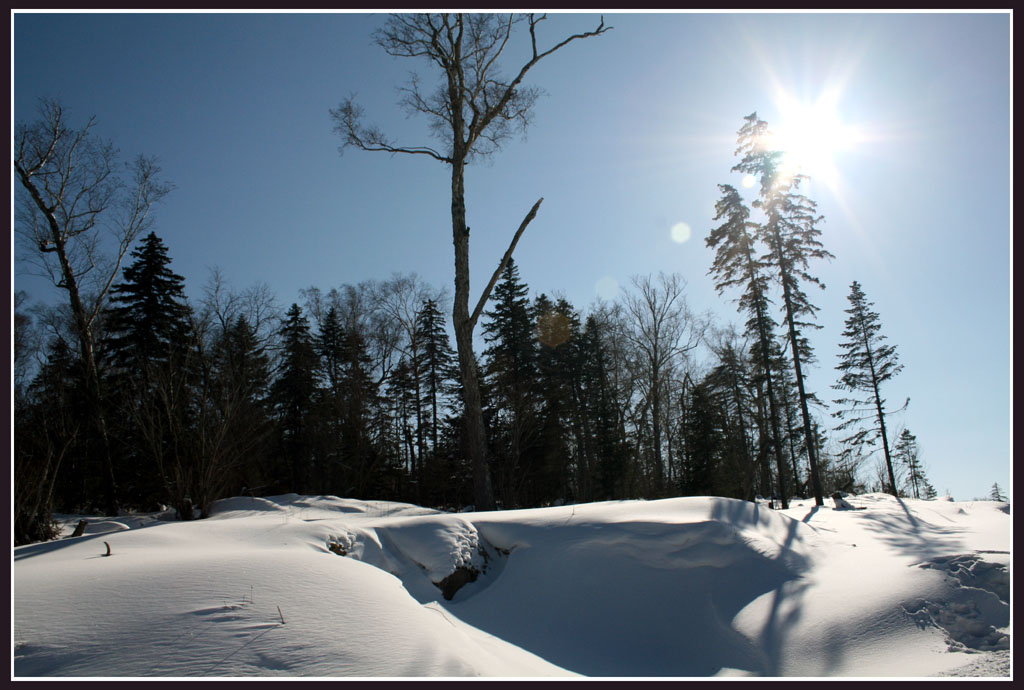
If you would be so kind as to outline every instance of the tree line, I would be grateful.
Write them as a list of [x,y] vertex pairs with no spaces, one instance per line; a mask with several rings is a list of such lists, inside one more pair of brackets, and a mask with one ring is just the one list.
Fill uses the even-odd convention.
[[[518,508],[568,502],[710,494],[740,498],[814,496],[858,489],[862,461],[881,445],[885,461],[874,488],[895,493],[934,494],[923,474],[914,437],[905,428],[891,447],[883,387],[902,368],[859,284],[853,282],[837,383],[841,440],[832,441],[825,403],[806,387],[806,368],[816,361],[806,333],[817,326],[808,287],[824,287],[813,273],[814,262],[833,258],[820,241],[821,216],[800,188],[806,178],[784,168],[783,153],[769,148],[768,124],[751,113],[738,131],[736,171],[760,185],[749,204],[736,187],[724,183],[706,244],[717,253],[709,271],[720,293],[734,298],[745,321],[742,327],[723,326],[690,311],[679,275],[637,276],[620,298],[581,310],[560,296],[531,295],[511,254],[543,200],[531,207],[473,309],[469,295],[469,239],[464,180],[467,163],[494,154],[516,129],[525,131],[539,92],[521,83],[529,69],[567,45],[609,32],[604,23],[543,48],[538,34],[544,15],[390,15],[374,39],[389,55],[429,60],[440,77],[434,93],[416,80],[404,91],[406,109],[428,118],[443,147],[400,146],[361,122],[362,109],[350,98],[331,113],[346,148],[430,156],[450,168],[456,289],[452,300],[412,275],[305,292],[285,311],[263,285],[236,292],[215,272],[197,303],[190,303],[164,243],[151,229],[153,208],[170,190],[154,160],[139,156],[121,172],[115,147],[93,135],[91,119],[79,130],[70,126],[59,102],[43,102],[39,120],[15,128],[14,165],[18,186],[15,229],[28,256],[66,298],[60,310],[30,310],[19,293],[14,316],[15,531],[18,544],[53,536],[52,512],[171,508],[183,519],[207,515],[212,502],[222,496],[321,493],[409,501],[436,507]],[[499,58],[519,25],[529,29],[529,56],[509,80],[498,71]],[[450,345],[445,309],[450,309],[456,348]],[[475,354],[476,324],[485,347]]]
[[[91,420],[89,381],[67,309],[28,309],[22,292],[15,313],[15,519],[20,543],[52,536],[52,512],[104,512],[111,502],[120,510],[173,508],[181,519],[206,516],[213,501],[232,495],[325,494],[405,501],[451,510],[473,504],[473,467],[467,459],[459,376],[444,317],[445,295],[413,275],[302,292],[302,301],[282,311],[265,286],[236,292],[215,271],[195,305],[186,298],[184,279],[172,271],[169,249],[152,231],[134,249],[93,329],[106,437]],[[492,480],[498,507],[517,508],[576,502],[686,495],[719,495],[746,499],[779,494],[765,376],[760,373],[757,339],[689,311],[680,276],[638,277],[617,301],[596,303],[584,314],[564,298],[530,295],[513,259],[503,272],[484,315],[480,376]],[[778,399],[779,435],[791,495],[809,495],[812,489],[795,381],[776,339],[771,360]],[[831,450],[825,428],[817,427],[815,441],[825,491],[855,489],[857,457]],[[907,486],[927,486],[914,452]]]

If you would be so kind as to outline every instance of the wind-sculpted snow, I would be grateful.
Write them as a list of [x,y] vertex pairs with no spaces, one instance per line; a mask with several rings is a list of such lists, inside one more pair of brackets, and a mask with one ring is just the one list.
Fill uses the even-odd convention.
[[[1001,674],[1008,670],[1010,516],[993,502],[912,501],[879,494],[847,497],[858,511],[840,511],[795,499],[787,511],[773,511],[763,504],[716,498],[622,501],[528,510],[449,514],[401,503],[291,494],[264,498],[238,497],[215,503],[212,519],[180,522],[161,516],[118,516],[116,531],[97,525],[95,534],[14,549],[14,674],[18,676],[553,676],[908,676]],[[67,535],[81,516],[65,517]]]

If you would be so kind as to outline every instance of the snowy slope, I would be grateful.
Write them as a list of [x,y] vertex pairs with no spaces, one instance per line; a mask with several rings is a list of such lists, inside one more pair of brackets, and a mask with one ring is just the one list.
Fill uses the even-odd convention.
[[[449,514],[403,504],[320,497],[233,498],[218,503],[211,519],[185,523],[138,515],[94,520],[84,536],[13,549],[13,676],[347,676],[380,677],[431,676],[864,676],[1009,675],[1009,579],[1011,523],[1006,503],[900,500],[872,493],[847,499],[862,510],[842,511],[798,501],[786,512],[732,499],[698,498],[613,502],[519,511]],[[78,519],[67,517],[68,535]]]

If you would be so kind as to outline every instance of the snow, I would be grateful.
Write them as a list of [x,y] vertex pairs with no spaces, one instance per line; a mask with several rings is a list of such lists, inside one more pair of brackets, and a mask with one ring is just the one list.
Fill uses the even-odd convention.
[[[397,677],[657,677],[768,676],[836,677],[1009,676],[1011,520],[1007,503],[898,499],[880,494],[845,497],[855,511],[795,499],[787,510],[771,510],[766,504],[707,497],[611,502],[515,511],[444,513],[406,504],[293,494],[266,498],[236,497],[216,503],[211,518],[181,523],[168,513],[91,519],[84,536],[13,549],[13,677],[236,677],[240,676]],[[66,536],[83,516],[62,516]]]

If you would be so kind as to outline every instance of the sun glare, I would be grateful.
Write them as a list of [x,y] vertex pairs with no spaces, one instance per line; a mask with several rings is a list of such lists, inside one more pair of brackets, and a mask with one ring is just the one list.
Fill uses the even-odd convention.
[[859,138],[855,129],[845,125],[840,121],[837,107],[838,91],[826,91],[816,102],[810,104],[799,101],[781,92],[776,102],[781,117],[777,125],[769,125],[773,131],[773,139],[769,148],[786,152],[783,161],[784,171],[791,174],[800,173],[834,186],[838,179],[836,160],[837,154],[853,147]]

